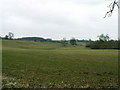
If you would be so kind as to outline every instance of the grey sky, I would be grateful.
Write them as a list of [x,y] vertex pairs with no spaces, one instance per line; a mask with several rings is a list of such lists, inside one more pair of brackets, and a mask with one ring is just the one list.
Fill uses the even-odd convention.
[[80,39],[87,39],[91,38],[92,39],[96,39],[97,35],[100,35],[101,33],[108,34],[113,39],[117,39],[118,35],[118,22],[117,7],[112,16],[113,17],[103,19],[103,18],[105,14],[107,10],[108,12],[107,4],[108,6],[110,2],[105,0],[1,0],[0,3],[1,12],[0,21],[1,28],[2,32],[2,36],[5,36],[8,32],[12,32],[14,33],[16,38],[18,37],[33,36],[56,39],[61,39],[65,36],[68,40],[69,39],[73,37]]

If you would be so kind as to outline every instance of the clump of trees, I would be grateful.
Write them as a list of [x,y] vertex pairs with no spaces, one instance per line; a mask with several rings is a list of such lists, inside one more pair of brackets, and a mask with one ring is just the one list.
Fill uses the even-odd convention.
[[34,42],[39,41],[44,42],[48,41],[48,42],[53,40],[49,39],[45,39],[40,37],[21,37],[23,38],[18,38],[15,40],[21,40],[32,41],[36,41]]
[[107,33],[106,35],[102,34],[96,37],[100,38],[99,39],[99,41],[104,42],[110,41],[109,40],[110,38]]
[[10,32],[9,32],[7,36],[6,34],[4,38],[1,39],[9,40],[13,40],[14,36],[14,33]]
[[77,45],[77,42],[75,38],[71,38],[73,39],[70,39],[70,44],[74,46]]
[[107,33],[106,35],[102,34],[98,36],[99,40],[94,41],[86,45],[86,47],[90,47],[92,49],[120,49],[120,45],[118,44],[120,41],[116,40],[110,40],[110,38]]
[[61,41],[62,46],[64,46],[64,47],[68,45],[69,44],[73,46],[76,46],[77,44],[77,40],[74,38],[69,39],[71,40],[66,40],[66,38],[63,38]]

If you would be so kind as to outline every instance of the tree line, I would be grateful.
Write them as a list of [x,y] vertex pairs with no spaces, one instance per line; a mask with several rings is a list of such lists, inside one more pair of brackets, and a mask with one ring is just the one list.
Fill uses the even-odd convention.
[[14,39],[14,34],[11,32],[9,32],[8,35],[4,35],[6,36],[1,38],[4,40],[20,40],[33,41],[38,42],[36,41],[45,42],[50,42],[61,43],[62,45],[62,46],[66,47],[68,45],[77,46],[79,42],[83,42],[86,43],[86,47],[93,49],[119,49],[120,47],[119,43],[120,45],[120,40],[114,40],[110,39],[109,35],[107,33],[106,35],[102,34],[96,37],[99,39],[94,41],[90,39],[88,40],[83,40],[85,39],[81,40],[75,39],[74,37],[69,40],[66,40],[66,38],[64,38],[61,40],[53,40],[49,38],[45,39],[40,37],[25,37]]
[[107,33],[105,36],[104,34],[102,34],[97,37],[100,39],[93,42],[87,44],[86,47],[88,47],[92,49],[120,49],[120,40],[113,40],[111,39],[110,41],[110,38]]
[[23,40],[29,41],[33,41],[38,42],[36,41],[45,42],[52,42],[61,43],[63,47],[64,46],[68,46],[66,45],[70,44],[74,46],[78,45],[77,44],[77,42],[88,42],[93,41],[91,39],[87,40],[83,40],[85,39],[81,40],[75,39],[74,37],[69,40],[66,40],[66,38],[64,38],[61,40],[53,40],[50,38],[44,39],[46,38],[38,37],[27,37],[17,38],[15,39],[14,37],[14,33],[10,32],[6,35],[4,36],[6,37],[2,37],[2,40]]

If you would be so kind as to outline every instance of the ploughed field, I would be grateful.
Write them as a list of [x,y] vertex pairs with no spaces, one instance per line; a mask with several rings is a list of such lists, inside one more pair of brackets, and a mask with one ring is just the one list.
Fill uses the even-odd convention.
[[60,43],[44,42],[23,41],[11,40],[4,40],[2,41],[3,45],[3,51],[2,49],[3,56],[2,63],[3,83],[3,88],[55,88],[114,88],[118,86],[118,50],[102,50],[104,49],[99,50],[95,49],[93,50],[85,47],[79,44],[79,45],[74,47],[69,45],[65,47],[63,47]]

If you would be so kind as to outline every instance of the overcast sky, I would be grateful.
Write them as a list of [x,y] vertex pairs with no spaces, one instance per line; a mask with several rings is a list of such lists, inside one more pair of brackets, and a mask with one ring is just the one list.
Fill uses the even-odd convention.
[[109,36],[113,39],[117,39],[118,37],[118,16],[117,7],[112,16],[112,17],[107,18],[103,19],[103,18],[105,14],[109,9],[106,7],[110,4],[110,0],[1,0],[0,3],[0,23],[2,32],[2,36],[4,36],[9,33],[7,32],[12,32],[15,34],[15,38],[29,36],[57,39],[61,39],[65,37],[67,39],[74,37],[78,39],[89,39],[89,38],[93,39],[97,39],[97,35],[104,34],[109,34]]

